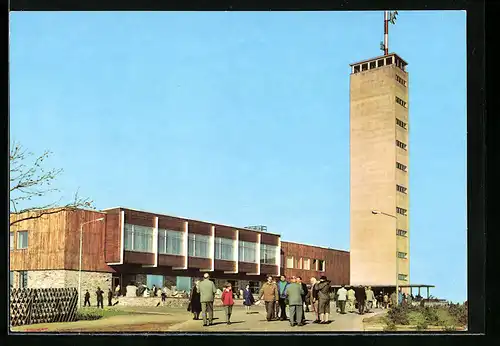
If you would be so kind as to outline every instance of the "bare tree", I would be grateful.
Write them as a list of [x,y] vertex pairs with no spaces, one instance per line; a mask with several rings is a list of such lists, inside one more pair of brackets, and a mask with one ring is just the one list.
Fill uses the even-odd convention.
[[39,204],[35,203],[36,199],[55,192],[61,192],[56,188],[52,187],[56,179],[63,171],[62,169],[52,169],[46,170],[43,166],[45,160],[53,153],[47,150],[41,155],[32,160],[35,155],[23,148],[21,144],[14,142],[10,151],[10,212],[22,216],[14,220],[10,219],[10,226],[23,221],[42,217],[46,215],[58,213],[67,210],[74,210],[78,208],[86,208],[93,209],[93,202],[87,198],[81,198],[76,191],[74,200],[69,203],[61,204],[61,198],[56,202],[45,204]]

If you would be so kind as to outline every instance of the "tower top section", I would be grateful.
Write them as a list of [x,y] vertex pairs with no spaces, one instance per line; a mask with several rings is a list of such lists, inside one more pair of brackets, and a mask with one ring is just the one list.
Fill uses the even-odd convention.
[[350,64],[351,68],[351,74],[354,74],[380,68],[384,66],[394,65],[406,73],[406,67],[408,64],[407,62],[395,53],[391,53],[389,54],[376,57],[358,62]]

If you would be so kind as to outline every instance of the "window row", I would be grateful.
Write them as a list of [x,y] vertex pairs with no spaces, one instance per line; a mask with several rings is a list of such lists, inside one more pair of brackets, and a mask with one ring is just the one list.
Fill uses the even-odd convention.
[[397,185],[399,184],[395,185],[397,186],[397,191],[402,193],[405,194],[407,193],[407,188],[401,185]]
[[396,140],[396,145],[402,149],[405,150],[407,150],[407,144],[404,143],[398,140]]
[[396,207],[396,212],[399,214],[406,216],[407,214],[407,209],[402,208],[398,207]]
[[396,96],[395,99],[396,99],[396,103],[397,103],[405,108],[407,107],[407,102]]
[[398,250],[397,255],[398,258],[406,259],[407,257],[407,253],[405,252],[399,252]]
[[402,128],[405,129],[407,129],[407,123],[397,118],[396,119],[396,124]]
[[398,279],[403,281],[407,281],[407,279],[408,275],[404,274],[398,274]]
[[407,232],[406,230],[398,229],[397,230],[397,234],[398,236],[402,236],[406,237],[407,236]]
[[324,260],[314,259],[312,261],[312,266],[311,263],[311,259],[307,258],[296,258],[293,256],[287,256],[286,261],[286,268],[289,269],[301,269],[306,270],[325,271],[326,269],[326,263]]
[[27,249],[28,247],[28,232],[26,231],[18,231],[17,234],[17,248],[16,248],[15,239],[15,234],[14,232],[10,232],[10,250],[19,249]]
[[407,170],[407,166],[403,164],[399,163],[401,162],[396,162],[396,167],[402,171],[406,172]]
[[407,84],[406,80],[402,78],[398,75],[396,73],[396,80],[401,84],[406,87],[407,85]]

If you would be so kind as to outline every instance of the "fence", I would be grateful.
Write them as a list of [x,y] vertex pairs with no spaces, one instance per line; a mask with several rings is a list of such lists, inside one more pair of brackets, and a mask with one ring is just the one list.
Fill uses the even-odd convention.
[[15,326],[39,323],[75,321],[76,317],[78,298],[78,293],[76,288],[59,288],[29,289],[23,288],[21,289],[11,288],[10,293],[10,320],[11,326]]

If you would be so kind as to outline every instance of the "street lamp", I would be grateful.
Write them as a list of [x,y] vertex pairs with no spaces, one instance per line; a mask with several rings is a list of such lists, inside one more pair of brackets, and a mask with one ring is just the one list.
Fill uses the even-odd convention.
[[78,305],[80,309],[81,307],[81,285],[82,265],[82,254],[83,234],[83,226],[91,223],[96,222],[103,221],[105,217],[101,217],[103,218],[100,218],[81,223],[80,228],[80,232],[79,253],[79,270],[78,291]]
[[[396,297],[397,295],[396,301],[396,305],[400,304],[399,303],[399,260],[398,253],[397,238],[396,240]],[[380,210],[371,210],[372,214],[377,215],[383,215],[397,219],[397,217],[393,215],[379,211]]]

